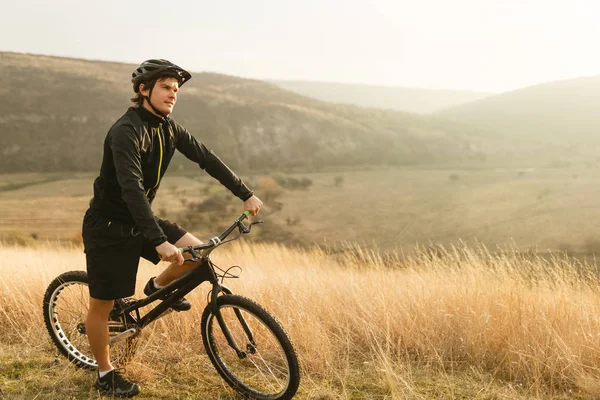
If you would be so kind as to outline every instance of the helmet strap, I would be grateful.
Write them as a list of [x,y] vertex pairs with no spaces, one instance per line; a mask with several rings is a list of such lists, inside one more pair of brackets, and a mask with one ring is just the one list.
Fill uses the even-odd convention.
[[150,98],[151,98],[153,87],[152,87],[149,92],[149,95],[147,96],[142,96],[142,98],[146,100],[154,112],[156,114],[163,118],[167,118],[167,114],[165,114],[157,110],[153,105]]

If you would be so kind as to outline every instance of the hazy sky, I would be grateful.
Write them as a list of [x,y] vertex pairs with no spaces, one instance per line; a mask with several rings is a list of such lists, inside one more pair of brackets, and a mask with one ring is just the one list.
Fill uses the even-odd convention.
[[600,74],[600,0],[391,0],[358,1],[346,0],[224,0],[146,1],[110,0],[95,1],[75,0],[0,0],[0,51],[14,51],[137,63],[149,58],[166,58],[193,71],[211,71],[252,78],[309,80],[501,92],[553,80]]

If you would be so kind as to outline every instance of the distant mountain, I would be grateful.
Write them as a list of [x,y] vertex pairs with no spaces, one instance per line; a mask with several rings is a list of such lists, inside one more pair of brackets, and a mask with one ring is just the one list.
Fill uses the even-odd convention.
[[400,87],[393,87],[358,84],[349,84],[325,82],[295,81],[278,81],[270,81],[285,89],[310,97],[324,101],[345,104],[353,104],[363,107],[387,109],[416,113],[427,114],[451,107],[481,99],[491,95],[490,93],[446,90],[436,90]]
[[[265,82],[211,73],[194,73],[193,79],[183,87],[173,117],[234,168],[265,170],[303,169],[310,170],[340,166],[425,164],[458,160],[476,160],[509,152],[511,145],[464,124],[450,123],[443,118],[325,103],[290,92]],[[134,65],[4,52],[0,57],[0,171],[95,171],[99,169],[104,137],[114,121],[124,113],[133,94],[130,79]],[[172,163],[180,168],[194,168],[181,156]]]
[[[467,104],[443,110],[438,115],[476,126],[482,129],[493,130],[515,138],[528,138],[542,143],[567,145],[574,150],[588,152],[595,149],[600,143],[600,76],[550,82],[490,97]],[[590,148],[590,144],[595,146]]]

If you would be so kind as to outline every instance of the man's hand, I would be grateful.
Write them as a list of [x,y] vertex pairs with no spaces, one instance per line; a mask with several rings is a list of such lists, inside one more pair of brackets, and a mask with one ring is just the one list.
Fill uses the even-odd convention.
[[253,196],[246,200],[243,205],[244,209],[250,211],[251,215],[254,216],[258,213],[260,209],[263,205],[263,203],[257,196],[253,195]]
[[166,241],[159,245],[159,246],[154,247],[160,256],[162,261],[175,262],[179,265],[183,265],[184,259],[182,253],[179,249],[169,242]]

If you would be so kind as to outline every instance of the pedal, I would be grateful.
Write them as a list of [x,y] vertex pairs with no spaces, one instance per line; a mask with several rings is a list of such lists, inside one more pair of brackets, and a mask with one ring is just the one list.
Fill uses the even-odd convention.
[[139,333],[139,329],[137,328],[130,328],[119,334],[109,339],[109,345],[113,346],[113,344],[126,339]]

